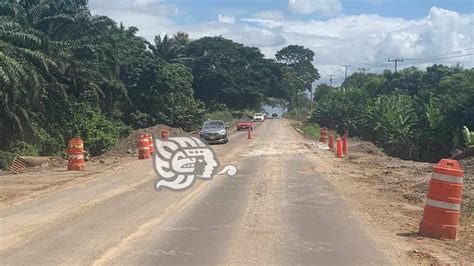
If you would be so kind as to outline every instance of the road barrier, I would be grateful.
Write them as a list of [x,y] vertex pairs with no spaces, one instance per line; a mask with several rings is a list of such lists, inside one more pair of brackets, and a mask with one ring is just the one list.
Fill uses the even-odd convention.
[[154,149],[153,140],[153,135],[151,134],[147,134],[149,141],[150,155],[153,155],[155,151]]
[[332,132],[329,132],[328,142],[328,146],[331,151],[334,149],[334,137]]
[[323,127],[325,128],[321,128],[319,142],[322,143],[326,143],[327,139],[327,128]]
[[463,182],[464,172],[461,168],[459,162],[455,160],[443,159],[437,165],[433,167],[432,177],[430,183],[423,215],[423,219],[420,223],[419,231],[421,235],[433,238],[458,239],[460,213],[462,198]]
[[142,134],[139,139],[138,144],[139,151],[138,158],[139,159],[149,159],[150,157],[150,146],[148,134]]
[[67,169],[70,171],[81,171],[85,170],[84,149],[84,144],[83,140],[79,137],[74,137],[76,138],[71,139],[68,144],[68,165]]
[[343,147],[342,142],[340,136],[337,137],[336,146],[336,154],[337,158],[342,158],[343,156]]

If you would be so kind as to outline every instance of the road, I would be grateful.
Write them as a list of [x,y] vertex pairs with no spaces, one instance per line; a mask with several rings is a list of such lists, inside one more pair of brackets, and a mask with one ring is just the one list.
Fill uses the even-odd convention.
[[86,183],[76,185],[0,211],[0,265],[11,265],[91,264],[100,265],[116,264],[120,265],[209,264],[268,264],[379,265],[388,263],[379,248],[354,217],[344,201],[334,192],[315,166],[313,148],[309,142],[294,131],[287,119],[273,119],[259,124],[254,131],[252,140],[246,140],[246,132],[234,132],[228,145],[213,145],[222,165],[235,164],[239,170],[235,177],[217,176],[211,181],[198,181],[189,189],[181,192],[167,191],[155,191],[152,186],[156,178],[152,169],[151,161],[132,160],[111,171],[106,171],[98,178]]

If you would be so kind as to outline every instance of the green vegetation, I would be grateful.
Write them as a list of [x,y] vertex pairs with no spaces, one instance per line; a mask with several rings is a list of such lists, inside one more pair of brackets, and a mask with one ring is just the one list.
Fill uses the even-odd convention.
[[208,113],[205,116],[206,120],[221,120],[225,121],[226,125],[232,127],[237,123],[238,119],[242,117],[243,116],[253,117],[253,114],[257,112],[256,110],[252,109],[245,109],[232,111],[228,109],[223,109],[225,110],[216,111]]
[[15,155],[44,155],[61,154],[69,138],[77,135],[83,138],[92,157],[108,149],[132,129],[148,127],[161,123],[194,131],[213,112],[222,112],[224,120],[229,119],[224,110],[259,109],[268,98],[277,99],[296,105],[293,95],[306,88],[319,76],[311,63],[314,58],[314,52],[301,46],[289,46],[277,54],[277,60],[265,59],[258,48],[248,47],[220,37],[207,37],[192,41],[186,33],[180,32],[172,36],[158,36],[152,44],[137,35],[139,29],[117,24],[106,16],[92,16],[87,6],[87,0],[0,0],[0,167],[5,168]]
[[312,138],[317,139],[319,140],[320,134],[320,126],[317,124],[311,123],[306,123],[302,129],[304,133]]
[[468,127],[464,126],[464,130],[463,130],[465,141],[465,145],[469,147],[474,147],[474,132],[471,132]]
[[447,156],[455,149],[461,149],[465,147],[463,131],[463,126],[474,127],[474,69],[467,70],[460,67],[449,67],[441,65],[433,65],[425,71],[414,68],[405,69],[397,73],[386,71],[382,74],[366,74],[356,73],[346,79],[341,89],[333,88],[326,85],[320,85],[315,95],[315,107],[310,121],[316,122],[323,126],[337,129],[341,134],[347,128],[352,136],[360,136],[383,148],[391,155],[407,159],[426,161],[435,161]]

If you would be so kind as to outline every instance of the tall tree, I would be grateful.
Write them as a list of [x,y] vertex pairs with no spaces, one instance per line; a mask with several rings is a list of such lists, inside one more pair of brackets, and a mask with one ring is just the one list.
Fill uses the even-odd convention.
[[277,61],[285,66],[285,84],[290,89],[293,96],[290,107],[293,109],[298,110],[298,93],[310,89],[312,83],[320,78],[318,71],[313,64],[314,57],[315,55],[313,51],[302,46],[294,45],[290,45],[277,52],[276,57]]

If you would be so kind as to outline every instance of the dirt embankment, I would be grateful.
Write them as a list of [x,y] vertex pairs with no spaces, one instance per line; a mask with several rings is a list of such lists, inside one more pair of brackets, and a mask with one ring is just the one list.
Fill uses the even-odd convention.
[[387,253],[397,256],[403,256],[421,264],[440,264],[453,263],[474,264],[474,157],[461,161],[465,170],[464,189],[460,234],[460,239],[456,241],[430,239],[418,235],[418,227],[422,216],[426,194],[433,164],[407,161],[387,156],[372,143],[358,140],[351,139],[349,145],[349,154],[346,158],[338,159],[329,151],[318,152],[327,159],[322,166],[325,170],[328,179],[367,222],[371,229],[376,231],[376,235],[380,236],[380,242],[388,248]]
[[[49,192],[58,190],[80,183],[86,182],[98,177],[105,171],[113,170],[117,165],[130,162],[130,157],[136,157],[138,148],[137,144],[140,135],[146,133],[158,136],[163,129],[169,129],[172,135],[184,132],[178,128],[172,128],[165,125],[157,125],[149,128],[135,130],[127,137],[109,151],[98,157],[92,158],[86,164],[86,170],[82,172],[66,171],[67,161],[63,159],[55,158],[54,163],[42,164],[38,166],[21,170],[19,174],[14,174],[6,171],[0,173],[0,208],[12,205],[24,200],[28,200]],[[87,150],[87,142],[85,146]]]

